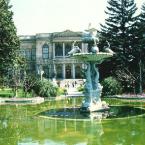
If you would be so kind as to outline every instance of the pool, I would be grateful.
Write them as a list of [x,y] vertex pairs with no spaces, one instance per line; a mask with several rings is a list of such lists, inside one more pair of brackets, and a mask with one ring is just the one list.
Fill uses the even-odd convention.
[[[59,119],[55,118],[51,119],[51,118],[40,117],[39,115],[43,112],[56,108],[60,108],[68,106],[72,107],[73,101],[69,100],[66,105],[64,101],[49,101],[41,104],[33,105],[27,105],[23,106],[19,105],[4,105],[0,106],[0,145],[143,145],[145,136],[145,116],[143,111],[142,115],[140,114],[133,115],[130,117],[128,116],[116,118],[97,119],[93,120],[89,119],[73,119],[69,120],[68,118],[63,118]],[[128,105],[125,101],[126,106],[136,108],[141,108],[139,107],[145,108],[145,103],[141,103],[141,105],[134,106],[129,101]]]

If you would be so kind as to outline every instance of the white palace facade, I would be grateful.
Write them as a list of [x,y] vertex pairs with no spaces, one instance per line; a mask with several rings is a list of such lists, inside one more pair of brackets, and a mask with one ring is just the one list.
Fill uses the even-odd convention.
[[28,67],[31,72],[36,74],[40,74],[41,71],[43,71],[43,77],[50,79],[51,78],[56,77],[56,79],[78,79],[83,78],[82,73],[82,71],[83,63],[73,58],[69,57],[68,58],[68,53],[72,48],[74,41],[76,41],[76,45],[80,48],[82,52],[86,52],[87,44],[82,42],[82,32],[75,32],[68,30],[62,32],[46,33],[42,33],[34,35],[29,36],[31,35],[25,36],[27,35],[20,36],[20,49],[21,55],[25,57],[27,61],[29,67]]

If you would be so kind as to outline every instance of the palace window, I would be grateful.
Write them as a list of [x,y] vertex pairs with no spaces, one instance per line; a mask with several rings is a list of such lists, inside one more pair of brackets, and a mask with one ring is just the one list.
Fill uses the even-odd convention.
[[71,69],[71,65],[69,64],[67,64],[65,68],[66,70],[65,69],[66,73],[66,79],[68,79],[72,78]]
[[25,50],[23,49],[20,50],[20,55],[23,57],[25,57]]
[[49,46],[46,44],[44,44],[42,48],[42,55],[43,59],[48,59],[49,57]]
[[63,75],[62,74],[62,65],[56,65],[57,77],[56,75],[57,79],[62,79]]
[[44,67],[43,65],[43,70],[44,72],[43,77],[48,78],[49,78],[49,67],[50,66],[46,65]]
[[72,47],[72,44],[70,43],[66,43],[65,46],[65,56],[67,56],[69,51],[71,51]]
[[55,43],[55,55],[56,57],[63,56],[63,43]]
[[25,57],[27,60],[31,60],[31,49],[26,49],[25,52]]
[[76,79],[78,79],[82,78],[82,73],[80,72],[82,72],[80,64],[79,66],[78,64],[75,68],[75,75]]
[[32,48],[31,52],[31,56],[32,60],[35,60],[36,58],[36,49],[34,48]]

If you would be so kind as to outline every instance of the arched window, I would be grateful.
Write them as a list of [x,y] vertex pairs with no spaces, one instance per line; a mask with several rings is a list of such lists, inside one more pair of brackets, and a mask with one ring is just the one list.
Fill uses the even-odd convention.
[[42,48],[42,55],[43,59],[48,59],[49,57],[49,46],[46,44],[44,44]]

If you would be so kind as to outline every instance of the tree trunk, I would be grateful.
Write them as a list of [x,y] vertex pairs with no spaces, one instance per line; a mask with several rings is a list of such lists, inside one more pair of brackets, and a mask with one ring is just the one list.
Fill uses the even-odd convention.
[[139,65],[139,92],[141,95],[142,91],[142,62],[140,58]]

